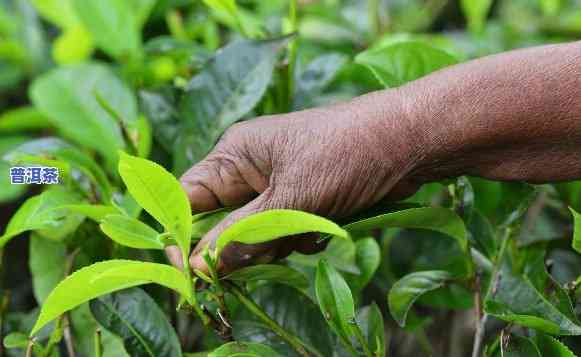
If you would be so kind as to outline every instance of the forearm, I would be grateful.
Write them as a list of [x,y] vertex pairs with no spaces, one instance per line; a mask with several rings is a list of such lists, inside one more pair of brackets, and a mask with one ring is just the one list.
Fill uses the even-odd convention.
[[571,44],[548,46],[510,52],[466,63],[440,71],[397,90],[398,96],[403,98],[403,114],[411,123],[412,136],[421,149],[421,154],[415,171],[419,180],[426,181],[466,174],[501,180],[523,180],[531,182],[540,182],[581,179],[581,42]]

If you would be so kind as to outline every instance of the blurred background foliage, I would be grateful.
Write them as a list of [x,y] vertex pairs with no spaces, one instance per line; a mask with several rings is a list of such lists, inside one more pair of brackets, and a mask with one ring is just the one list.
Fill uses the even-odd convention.
[[[57,164],[62,157],[49,142],[35,140],[53,135],[78,146],[101,166],[118,205],[128,205],[115,191],[120,182],[115,173],[116,148],[128,148],[160,163],[178,175],[206,154],[220,134],[234,121],[328,104],[418,78],[423,71],[404,73],[401,78],[385,78],[379,71],[385,60],[372,55],[394,43],[411,40],[427,44],[448,54],[456,61],[464,61],[516,48],[581,39],[581,0],[299,0],[294,17],[287,0],[193,1],[189,0],[0,0],[0,158],[0,226],[3,232],[10,217],[27,198],[40,192],[39,188],[10,185],[8,171],[14,163],[9,154],[25,143],[35,143],[28,153],[39,163]],[[581,256],[569,248],[573,228],[567,205],[581,211],[581,182],[538,186],[533,194],[523,187],[469,178],[466,193],[450,192],[447,183],[428,184],[410,200],[421,204],[451,206],[457,201],[474,208],[483,219],[470,219],[471,228],[489,236],[520,207],[523,218],[517,244],[520,248],[541,243],[548,247],[547,264],[554,279],[565,285],[581,274]],[[0,279],[0,332],[29,331],[39,302],[62,276],[65,264],[74,252],[76,268],[109,256],[134,256],[163,262],[162,255],[114,250],[102,239],[90,238],[96,227],[69,219],[62,232],[48,236],[62,237],[75,232],[64,247],[59,239],[15,239],[5,247]],[[285,57],[279,62],[261,100],[251,109],[222,123],[191,122],[197,116],[188,112],[188,105],[197,100],[183,95],[191,88],[191,81],[220,47],[245,38],[262,40],[295,32],[299,33]],[[463,286],[453,286],[439,293],[424,295],[403,331],[390,320],[386,330],[394,357],[432,352],[435,356],[465,356],[471,349],[474,322],[472,317],[473,297]],[[375,232],[383,258],[365,292],[358,295],[364,304],[374,300],[387,312],[385,296],[396,280],[411,271],[441,269],[454,271],[462,268],[461,252],[455,252],[448,236],[432,239],[435,233],[418,230]],[[186,317],[173,315],[175,301],[165,293],[152,288],[147,291],[170,316],[185,351],[206,350],[217,345],[217,338]],[[255,297],[270,313],[284,315],[283,307],[301,317],[306,338],[316,339],[319,321],[309,322],[310,306],[298,304],[291,291],[277,295],[273,286],[258,291]],[[71,315],[78,355],[89,357],[95,322],[86,306]],[[357,246],[332,243],[325,255],[343,272],[357,270]],[[73,164],[70,176],[90,198],[91,179]],[[498,249],[493,238],[474,243],[484,255]],[[570,336],[562,341],[581,355],[581,341]],[[109,356],[125,355],[119,343],[111,342]],[[497,332],[506,327],[497,319],[486,326]],[[224,50],[233,64],[242,52]],[[309,266],[303,257],[290,261],[292,266]],[[249,327],[234,332],[240,336],[256,333]],[[0,355],[13,356],[21,354],[0,348]],[[114,120],[116,129],[109,132],[106,125]],[[100,196],[107,196],[107,189],[101,188]]]

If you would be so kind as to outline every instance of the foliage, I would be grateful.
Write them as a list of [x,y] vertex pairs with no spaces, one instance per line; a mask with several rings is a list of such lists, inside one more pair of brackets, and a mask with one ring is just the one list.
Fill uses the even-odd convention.
[[[189,202],[176,177],[205,156],[229,127],[242,120],[330,104],[375,90],[398,87],[450,65],[513,48],[581,38],[581,3],[577,0],[356,1],[160,0],[0,0],[0,171],[7,173],[10,167],[41,165],[59,168],[60,184],[48,187],[11,186],[8,175],[0,174],[0,196],[3,224],[0,237],[0,356],[64,356],[71,345],[79,356],[347,356],[468,355],[475,345],[475,356],[581,356],[581,287],[581,182],[532,186],[522,183],[499,183],[469,176],[425,186],[405,203],[376,207],[336,222],[302,211],[272,210],[252,215],[228,227],[214,247],[203,252],[210,269],[191,273],[187,258],[194,244],[231,211],[231,207],[192,215]],[[325,251],[310,256],[294,253],[285,260],[243,268],[220,277],[215,270],[219,253],[230,244],[258,243],[314,231],[329,242]],[[183,270],[169,265],[161,250],[173,246],[181,251]]]

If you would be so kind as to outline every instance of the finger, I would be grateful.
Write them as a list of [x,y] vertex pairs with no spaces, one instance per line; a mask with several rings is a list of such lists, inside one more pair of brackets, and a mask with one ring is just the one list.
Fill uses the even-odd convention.
[[180,270],[183,269],[183,265],[181,251],[178,246],[169,246],[165,248],[165,250],[166,254],[171,264],[180,269]]
[[[217,269],[223,273],[253,264],[256,260],[256,257],[261,257],[262,262],[271,260],[275,258],[277,249],[281,241],[273,241],[265,243],[248,245],[249,244],[234,243],[228,244],[224,249],[219,257]],[[246,205],[230,213],[227,217],[211,230],[206,235],[197,245],[194,250],[190,259],[190,264],[192,268],[207,272],[207,267],[202,255],[203,250],[207,246],[214,250],[217,239],[226,228],[243,218],[267,209],[269,200],[267,191]]]
[[418,183],[407,181],[402,181],[393,187],[383,200],[390,202],[400,201],[408,198],[414,195],[418,190],[422,186]]
[[239,168],[233,161],[222,156],[214,155],[207,158],[194,166],[181,177],[180,181],[188,196],[193,212],[202,212],[230,206],[239,206],[248,202],[257,195],[256,191],[247,181],[244,177]]

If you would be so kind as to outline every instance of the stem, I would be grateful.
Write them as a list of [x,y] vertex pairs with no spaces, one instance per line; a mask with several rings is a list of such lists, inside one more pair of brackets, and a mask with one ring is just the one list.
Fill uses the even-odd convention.
[[379,11],[380,0],[368,0],[368,19],[370,28],[370,32],[372,39],[377,38],[381,31],[381,21]]
[[433,349],[429,340],[425,333],[423,327],[417,330],[416,334],[416,338],[417,338],[421,348],[428,356],[432,356],[433,354]]
[[27,346],[25,357],[32,357],[32,353],[34,344],[34,339],[30,339],[30,340]]
[[75,357],[76,355],[74,347],[73,335],[72,335],[70,327],[70,320],[68,314],[66,314],[64,320],[64,338],[68,356],[71,357]]
[[102,357],[102,345],[101,334],[101,330],[98,328],[95,332],[94,340],[95,350],[95,357]]
[[7,309],[10,297],[9,293],[7,290],[2,297],[2,299],[0,302],[0,356],[4,356],[4,347],[2,342],[3,340],[3,320],[4,314]]
[[373,353],[370,350],[367,341],[366,341],[358,324],[355,324],[353,328],[353,329],[355,336],[359,343],[362,347],[367,357],[373,357]]
[[311,355],[306,350],[307,346],[296,336],[282,328],[278,323],[271,318],[253,301],[244,295],[244,293],[235,285],[231,284],[229,290],[247,309],[261,320],[275,333],[286,342],[301,356],[307,357]]

